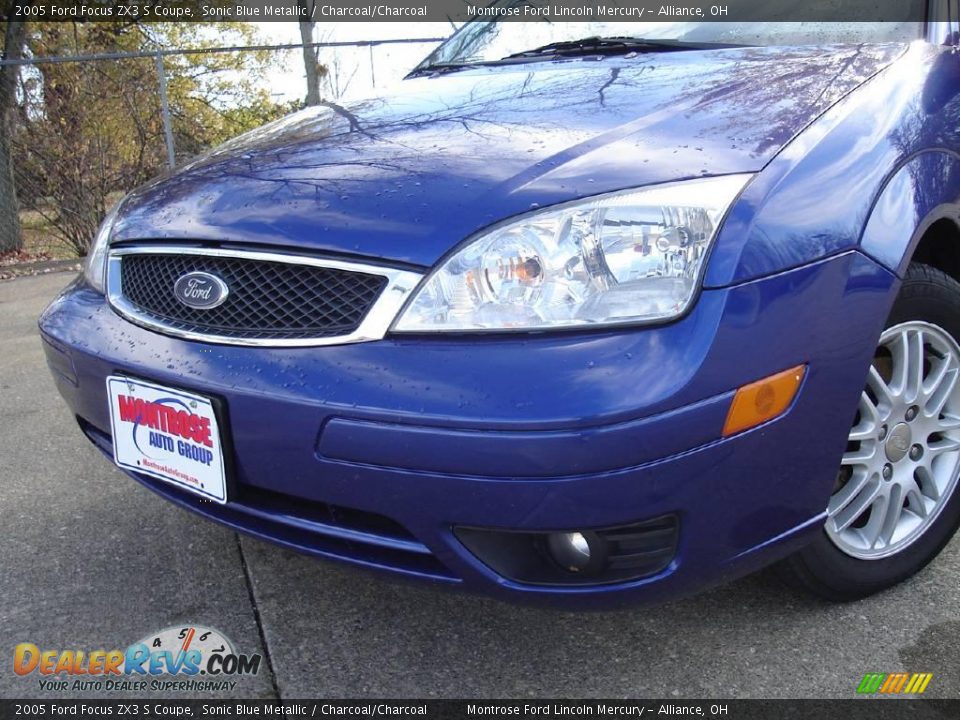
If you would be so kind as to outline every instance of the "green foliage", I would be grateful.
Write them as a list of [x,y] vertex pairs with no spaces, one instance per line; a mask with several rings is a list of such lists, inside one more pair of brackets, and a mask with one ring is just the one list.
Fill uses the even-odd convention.
[[[166,156],[156,60],[148,58],[44,64],[21,72],[13,154],[21,205],[42,214],[60,239],[80,254],[84,254],[113,195],[127,191],[166,169]],[[291,111],[291,106],[274,102],[265,89],[264,74],[276,58],[268,50],[164,56],[163,60],[177,156],[180,161]],[[242,23],[37,23],[29,25],[27,45],[33,57],[248,45],[259,43],[253,26]]]
[[[170,101],[178,152],[190,156],[289,112],[289,106],[274,103],[265,87],[265,73],[278,56],[272,51],[238,51],[226,53],[177,55],[164,57]],[[150,39],[149,46],[165,49],[189,48],[194,49],[258,44],[259,39],[253,26],[243,22],[219,22],[215,23],[161,23],[140,25],[138,29]]]

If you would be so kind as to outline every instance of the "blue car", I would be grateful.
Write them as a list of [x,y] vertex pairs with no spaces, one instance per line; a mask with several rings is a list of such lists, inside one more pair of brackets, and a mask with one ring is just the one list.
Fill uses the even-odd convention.
[[82,432],[134,480],[179,506],[240,531],[298,551],[444,586],[469,588],[505,599],[587,608],[663,600],[776,563],[791,581],[834,600],[863,597],[902,581],[930,563],[960,525],[960,62],[956,0],[936,2],[953,22],[715,23],[525,23],[486,17],[466,24],[387,94],[344,104],[323,102],[232,141],[131,193],[107,216],[92,246],[85,271],[46,309],[39,324],[49,367]]

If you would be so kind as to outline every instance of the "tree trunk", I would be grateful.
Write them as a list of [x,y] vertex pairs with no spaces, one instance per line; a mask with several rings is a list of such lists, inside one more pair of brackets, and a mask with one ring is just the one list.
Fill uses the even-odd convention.
[[[5,65],[0,67],[0,253],[21,249],[23,242],[14,177],[14,170],[10,141],[13,130],[16,100],[15,95],[16,82],[19,75],[20,65]],[[26,32],[26,23],[22,21],[7,21],[6,26],[3,60],[21,59]]]
[[299,21],[299,26],[302,44],[302,52],[307,85],[306,106],[316,106],[320,103],[319,84],[319,77],[317,67],[317,49],[308,45],[313,42],[313,30],[316,23],[311,19],[316,0],[298,0],[298,5],[301,17],[311,17],[310,21]]

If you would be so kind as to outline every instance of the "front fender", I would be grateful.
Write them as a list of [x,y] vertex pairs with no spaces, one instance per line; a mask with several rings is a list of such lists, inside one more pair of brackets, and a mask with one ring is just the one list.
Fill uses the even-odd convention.
[[960,56],[945,49],[917,43],[893,64],[837,103],[796,138],[753,179],[727,217],[709,262],[703,285],[708,288],[730,286],[783,271],[859,247],[891,270],[898,270],[927,223],[948,215],[956,219],[960,177],[956,167],[960,154]]

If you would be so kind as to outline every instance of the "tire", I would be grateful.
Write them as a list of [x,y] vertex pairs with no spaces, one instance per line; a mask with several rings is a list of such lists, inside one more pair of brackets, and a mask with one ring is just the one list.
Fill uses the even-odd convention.
[[[960,448],[960,429],[952,429],[954,415],[960,408],[960,386],[948,353],[953,352],[960,364],[960,283],[939,270],[922,264],[911,264],[908,269],[881,338],[828,508],[829,519],[822,533],[809,545],[779,564],[780,573],[788,583],[831,600],[846,601],[866,597],[901,582],[924,568],[948,543],[960,525],[960,450],[952,450],[955,437]],[[933,382],[941,369],[946,374],[939,385]],[[921,368],[910,383],[910,368]],[[862,505],[869,508],[851,521]],[[905,389],[899,398],[895,397],[897,387]],[[927,385],[935,388],[927,400]],[[948,428],[941,433],[930,428]],[[936,406],[943,399],[942,411]],[[885,384],[877,383],[878,374]]]

